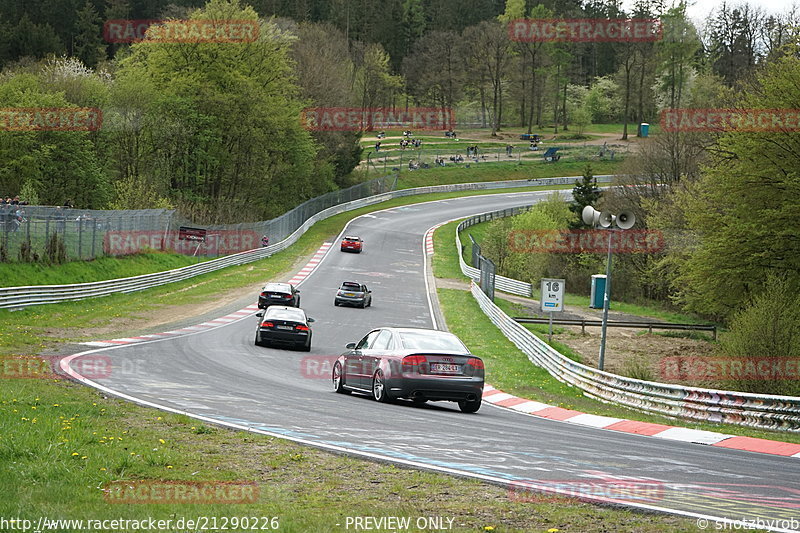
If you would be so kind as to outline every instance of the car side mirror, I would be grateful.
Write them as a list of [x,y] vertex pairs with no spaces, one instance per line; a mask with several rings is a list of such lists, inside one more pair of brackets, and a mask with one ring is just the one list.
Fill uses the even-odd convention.
[[255,316],[258,317],[263,317],[264,313],[262,312],[257,313]]
[[301,290],[297,289],[296,288],[295,293],[299,293],[298,294],[301,292],[299,291]]
[[350,350],[355,349],[356,344],[353,342],[346,344],[345,348]]
[[367,290],[368,294],[369,293],[373,292],[371,290]]
[[310,323],[314,323],[315,321],[315,319],[310,317],[307,317],[307,322]]

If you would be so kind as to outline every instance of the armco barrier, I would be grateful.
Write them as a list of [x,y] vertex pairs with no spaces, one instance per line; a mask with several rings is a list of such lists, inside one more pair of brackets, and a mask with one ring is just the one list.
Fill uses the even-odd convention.
[[[251,250],[177,269],[139,276],[96,282],[65,285],[46,285],[19,287],[0,288],[0,308],[21,308],[32,305],[49,304],[141,290],[183,280],[231,266],[244,264],[264,258],[291,245],[316,222],[337,214],[388,200],[393,198],[438,192],[448,192],[470,190],[488,190],[545,185],[573,184],[580,177],[558,177],[527,180],[513,180],[498,182],[481,182],[413,188],[389,192],[347,202],[328,208],[313,215],[307,219],[291,234],[285,239],[268,247]],[[610,181],[611,176],[598,176],[598,181]]]
[[[480,223],[500,218],[517,215],[529,210],[531,206],[523,206],[485,213],[468,218],[459,223],[456,230],[456,243],[461,270],[464,275],[475,281],[480,281],[480,270],[467,264],[463,258],[463,248],[459,236],[462,230],[474,225]],[[497,275],[495,277],[495,288],[501,291],[522,296],[529,297],[532,295],[532,287],[530,283],[525,282]]]
[[[766,395],[688,387],[634,379],[598,370],[573,361],[557,351],[502,311],[483,293],[475,281],[480,279],[480,270],[465,264],[459,235],[462,230],[478,223],[519,214],[528,210],[531,206],[513,208],[485,213],[467,218],[457,226],[456,242],[462,273],[473,280],[471,284],[472,294],[491,321],[536,365],[545,369],[558,380],[581,389],[585,395],[599,400],[666,416],[701,421],[789,431],[800,431],[800,397]],[[496,275],[495,287],[505,292],[526,296],[531,296],[531,284]]]
[[765,395],[687,387],[633,379],[598,370],[576,362],[561,354],[503,312],[484,294],[476,284],[472,282],[472,293],[482,310],[503,333],[510,340],[536,365],[545,369],[558,380],[582,390],[586,396],[638,410],[674,417],[707,422],[724,423],[775,430],[800,431],[800,397]]

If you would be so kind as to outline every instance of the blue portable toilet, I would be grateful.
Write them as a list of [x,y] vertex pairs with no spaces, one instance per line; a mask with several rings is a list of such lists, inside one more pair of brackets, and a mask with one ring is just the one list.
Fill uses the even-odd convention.
[[649,123],[642,123],[640,124],[641,132],[641,137],[643,138],[647,138],[649,133]]
[[590,302],[590,308],[599,309],[603,308],[606,279],[606,274],[598,274],[596,275],[592,275]]

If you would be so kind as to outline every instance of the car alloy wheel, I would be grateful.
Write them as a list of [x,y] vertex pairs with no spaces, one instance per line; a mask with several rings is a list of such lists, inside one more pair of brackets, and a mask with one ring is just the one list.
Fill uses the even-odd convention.
[[384,377],[382,370],[378,369],[375,373],[373,378],[372,395],[375,400],[382,403],[387,403],[390,401],[387,392]]
[[332,375],[332,379],[333,385],[335,392],[343,394],[348,394],[351,392],[344,388],[344,382],[341,364],[337,361],[333,368]]

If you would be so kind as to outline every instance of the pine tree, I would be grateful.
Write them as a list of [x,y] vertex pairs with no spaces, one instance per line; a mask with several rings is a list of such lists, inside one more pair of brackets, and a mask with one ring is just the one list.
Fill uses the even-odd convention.
[[570,210],[577,215],[570,225],[571,228],[576,229],[584,226],[581,217],[582,212],[585,206],[589,205],[596,206],[597,201],[601,198],[602,194],[593,175],[591,165],[587,164],[584,170],[581,183],[575,185],[572,192],[573,200],[570,205]]
[[91,2],[87,0],[85,6],[79,11],[76,23],[73,55],[79,58],[83,63],[92,68],[96,67],[99,61],[106,57],[105,45],[102,39],[101,19]]

